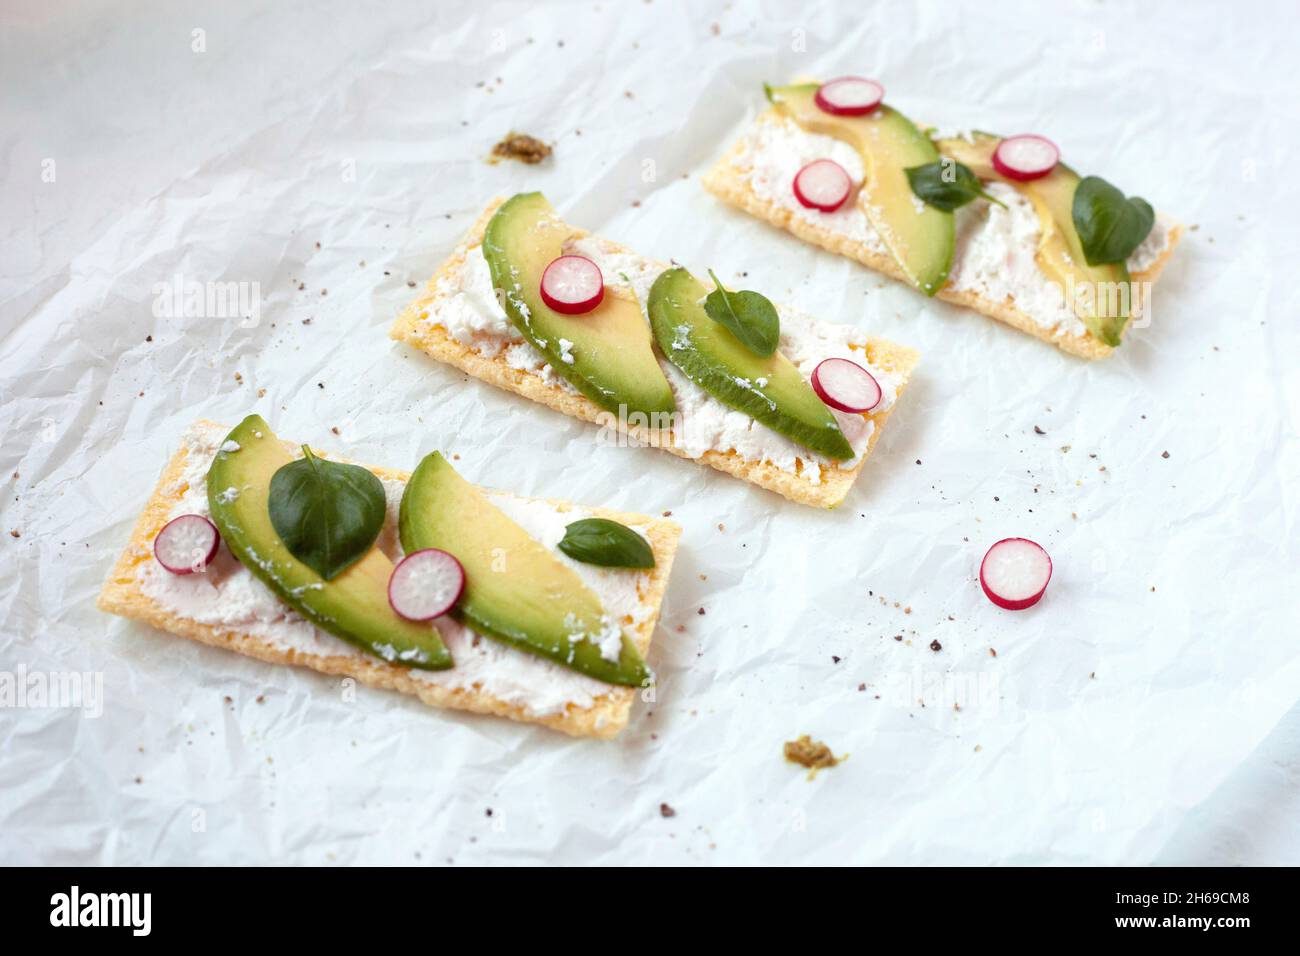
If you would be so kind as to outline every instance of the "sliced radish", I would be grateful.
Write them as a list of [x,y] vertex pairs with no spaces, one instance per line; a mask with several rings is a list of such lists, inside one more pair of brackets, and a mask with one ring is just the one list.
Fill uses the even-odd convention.
[[1026,134],[1003,138],[993,153],[992,162],[998,173],[1010,179],[1027,182],[1045,176],[1055,168],[1059,161],[1059,150],[1054,143],[1044,137]]
[[443,615],[453,607],[460,598],[465,584],[465,576],[462,565],[452,554],[439,549],[425,549],[409,554],[395,566],[388,583],[388,596],[390,605],[399,616],[414,621],[427,621]]
[[173,519],[165,525],[154,539],[153,548],[155,559],[169,572],[180,575],[204,572],[217,554],[221,539],[217,528],[208,518],[197,514],[186,514]]
[[593,261],[583,256],[567,255],[555,259],[548,265],[543,274],[540,288],[541,296],[546,305],[555,311],[566,315],[581,314],[591,311],[602,301],[604,292],[603,277],[599,268]]
[[843,205],[852,190],[852,180],[848,173],[841,165],[830,159],[819,159],[805,166],[797,173],[793,181],[793,190],[796,198],[804,207],[832,213]]
[[865,369],[853,361],[842,358],[829,358],[821,362],[814,370],[811,381],[813,389],[821,400],[830,407],[849,413],[868,413],[879,404],[882,398],[882,391],[876,379]]
[[827,113],[852,116],[868,114],[878,107],[883,99],[884,87],[877,81],[860,77],[843,77],[821,84],[815,96],[815,102],[818,107]]
[[987,597],[995,604],[1007,610],[1022,610],[1033,606],[1040,600],[1051,578],[1053,567],[1047,552],[1035,542],[1022,538],[1009,538],[998,541],[987,551],[980,568],[980,583]]

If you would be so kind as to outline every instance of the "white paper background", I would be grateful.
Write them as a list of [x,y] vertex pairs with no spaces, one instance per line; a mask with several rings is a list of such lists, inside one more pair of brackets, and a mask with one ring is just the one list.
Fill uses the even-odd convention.
[[[1200,4],[674,4],[359,4],[83,5],[5,4],[0,89],[3,530],[0,552],[0,670],[102,672],[105,711],[0,709],[0,858],[5,862],[1148,862],[1177,831],[1184,858],[1205,859],[1189,817],[1300,696],[1297,381],[1293,152],[1300,113],[1294,11],[1280,3],[1232,17]],[[334,680],[236,657],[98,614],[92,600],[182,429],[199,415],[232,422],[257,409],[283,434],[401,468],[436,446],[462,454],[461,472],[489,486],[655,513],[670,508],[686,530],[652,657],[660,689],[615,743],[577,741],[506,722],[437,712],[366,688],[347,704]],[[925,359],[850,500],[822,515],[656,451],[595,448],[592,429],[475,382],[389,342],[388,325],[493,194],[540,187],[570,220],[653,255],[737,275],[776,298],[920,348]],[[881,76],[895,104],[919,120],[1052,135],[1071,160],[1195,225],[1155,293],[1154,320],[1107,362],[1089,365],[972,314],[932,302],[723,208],[701,191],[697,176],[760,105],[760,83],[801,73]],[[1036,538],[1053,553],[1057,577],[1037,610],[1009,615],[984,600],[973,575],[986,545],[1010,533]],[[154,286],[174,277],[260,283],[262,320],[154,317]],[[554,162],[537,169],[481,161],[495,139],[514,127],[556,142]],[[852,758],[811,782],[780,758],[781,742],[807,731]],[[974,687],[953,710],[951,687]]]

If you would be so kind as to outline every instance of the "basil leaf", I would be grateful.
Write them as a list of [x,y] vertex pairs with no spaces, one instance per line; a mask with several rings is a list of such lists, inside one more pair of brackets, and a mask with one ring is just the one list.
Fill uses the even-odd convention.
[[1072,215],[1074,226],[1089,265],[1124,262],[1146,237],[1154,224],[1155,214],[1149,203],[1139,197],[1125,198],[1121,191],[1100,177],[1088,176],[1079,182],[1073,198]]
[[579,562],[608,567],[641,568],[653,568],[655,564],[654,554],[649,544],[640,534],[615,521],[599,518],[577,520],[567,526],[564,537],[557,545],[560,551]]
[[365,468],[318,459],[303,445],[304,457],[282,466],[273,475],[269,487],[268,508],[271,524],[291,554],[326,580],[332,580],[367,553],[378,537],[386,516],[387,504],[383,485],[377,477]]
[[950,212],[978,198],[984,198],[1006,209],[1005,205],[987,193],[983,188],[980,180],[969,167],[948,157],[943,157],[936,162],[906,169],[908,180],[914,194],[928,205],[946,212]]
[[751,291],[729,292],[710,269],[709,274],[717,287],[705,298],[704,309],[708,316],[731,331],[749,350],[762,357],[770,356],[776,349],[779,342],[780,333],[778,313],[771,302],[759,293]]

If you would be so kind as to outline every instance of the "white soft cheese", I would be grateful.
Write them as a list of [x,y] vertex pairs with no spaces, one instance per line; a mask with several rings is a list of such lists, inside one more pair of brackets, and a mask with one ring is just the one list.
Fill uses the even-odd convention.
[[973,292],[990,301],[1001,303],[1014,298],[1016,307],[1045,329],[1061,334],[1083,335],[1086,331],[1084,324],[1066,304],[1061,286],[1049,278],[1038,265],[1036,255],[1041,233],[1040,222],[1031,202],[1012,186],[997,181],[986,184],[987,192],[1005,204],[1006,208],[980,199],[960,208],[954,213],[956,242],[950,278],[954,289]]
[[[278,599],[274,593],[222,548],[205,573],[180,576],[166,571],[152,558],[140,563],[136,580],[145,594],[182,618],[250,633],[279,649],[293,653],[373,659],[366,652],[314,626]],[[451,688],[475,689],[521,707],[532,717],[561,713],[569,706],[586,708],[612,686],[477,634],[445,617],[435,623],[456,664],[448,671],[411,670],[414,679]],[[555,557],[572,568],[600,599],[607,616],[606,630],[593,637],[605,656],[616,658],[623,630],[647,620],[655,609],[641,598],[649,583],[645,573],[580,564],[555,550]],[[190,513],[208,515],[206,472],[226,433],[222,429],[194,427],[183,438],[188,464],[175,490],[183,492],[169,516]],[[562,511],[545,502],[490,492],[490,500],[546,547],[554,549],[568,523],[591,515],[580,509]],[[394,561],[402,556],[397,530],[398,509],[404,486],[401,481],[384,480],[389,514],[377,544]]]
[[1126,264],[1131,274],[1141,272],[1151,267],[1165,253],[1170,241],[1170,234],[1173,222],[1158,212],[1152,229],[1130,256]]
[[[1040,326],[1055,333],[1081,335],[1086,329],[1073,311],[1065,307],[1062,289],[1041,270],[1035,256],[1042,231],[1031,203],[1009,184],[990,183],[987,190],[1009,206],[1006,210],[980,199],[956,210],[956,246],[950,276],[954,289],[974,292],[998,303],[1013,297],[1018,308]],[[766,117],[746,131],[734,164],[758,195],[789,210],[797,216],[847,238],[865,243],[873,252],[884,253],[885,247],[858,202],[850,202],[831,215],[806,208],[794,197],[793,178],[804,165],[828,157],[843,166],[857,187],[863,182],[864,169],[857,151],[842,141],[826,135],[807,132],[795,122],[781,117]],[[1168,247],[1170,222],[1158,214],[1155,226],[1127,262],[1130,272],[1139,272],[1149,267]],[[969,131],[949,131],[944,137],[972,139]]]
[[496,355],[511,341],[524,341],[499,305],[489,268],[478,246],[463,251],[466,260],[462,267],[441,278],[435,289],[439,298],[438,322],[453,339],[489,355]]
[[756,123],[744,137],[735,164],[747,177],[756,194],[790,210],[797,217],[864,244],[874,252],[882,254],[886,252],[883,242],[856,201],[847,202],[832,214],[804,207],[793,195],[793,179],[803,167],[819,159],[831,159],[845,169],[857,188],[865,178],[863,162],[857,150],[845,142],[826,135],[808,133],[792,121],[782,120]]
[[[685,377],[677,367],[661,356],[657,357],[675,395],[676,415],[672,438],[676,448],[696,459],[709,450],[733,451],[746,460],[769,463],[784,471],[803,474],[816,485],[824,468],[836,464],[847,469],[856,465],[875,428],[869,419],[832,410],[855,457],[838,463],[815,453],[721,403]],[[426,320],[446,329],[453,338],[488,355],[503,355],[510,366],[539,375],[543,380],[576,391],[510,323],[491,287],[491,277],[479,246],[467,249],[463,264],[440,281],[441,300]],[[895,401],[898,381],[895,375],[868,363],[865,353],[866,334],[851,326],[823,322],[791,309],[782,309],[780,349],[808,379],[819,362],[830,357],[848,358],[867,368],[881,385],[883,397],[877,411],[888,410]],[[607,285],[631,291],[644,308],[652,283],[667,266],[654,260],[619,251],[609,242],[592,236],[566,243],[564,252],[588,257],[598,264]],[[572,355],[561,339],[562,354]]]

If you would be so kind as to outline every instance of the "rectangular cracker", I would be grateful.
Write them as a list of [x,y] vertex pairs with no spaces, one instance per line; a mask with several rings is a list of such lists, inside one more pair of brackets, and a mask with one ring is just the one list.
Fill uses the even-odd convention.
[[[753,188],[738,162],[746,151],[743,137],[703,176],[702,185],[719,199],[823,249],[852,259],[874,270],[910,285],[899,266],[887,252],[878,252],[865,243],[840,234],[796,215],[793,210],[760,196]],[[1058,334],[1040,325],[1018,308],[1013,298],[998,303],[970,290],[957,290],[947,285],[936,294],[936,298],[972,309],[1058,347],[1067,353],[1089,359],[1108,357],[1115,350],[1090,334]],[[1148,269],[1130,275],[1133,281],[1154,283],[1168,262],[1184,231],[1183,225],[1176,224],[1170,229],[1168,246]],[[773,108],[768,108],[755,122],[779,122],[785,119]]]
[[[505,197],[497,197],[488,206],[451,256],[425,284],[418,297],[405,308],[390,330],[390,336],[487,383],[515,393],[570,416],[593,423],[608,424],[613,417],[588,398],[543,377],[536,372],[512,367],[503,354],[487,356],[453,338],[442,325],[427,320],[439,310],[439,281],[459,269],[467,255],[479,246],[488,222]],[[618,431],[683,458],[695,460],[803,504],[831,509],[842,503],[867,460],[897,402],[886,411],[865,415],[875,426],[860,460],[851,468],[822,464],[819,482],[814,483],[809,470],[785,471],[771,463],[746,459],[734,451],[709,450],[697,459],[656,435],[656,430],[617,421]],[[879,338],[869,337],[865,349],[868,361],[899,376],[896,396],[900,398],[919,357],[917,351]],[[630,251],[611,243],[611,247],[624,254]],[[575,239],[588,235],[584,231],[575,230]]]
[[[272,663],[305,667],[326,674],[351,678],[368,685],[414,695],[428,705],[506,717],[516,721],[537,723],[573,736],[613,737],[625,727],[638,688],[613,686],[586,708],[570,704],[563,713],[530,716],[522,706],[505,702],[476,687],[467,689],[431,684],[414,678],[410,669],[385,662],[378,657],[313,654],[279,648],[259,636],[182,617],[145,594],[135,580],[139,564],[152,559],[152,542],[185,490],[181,479],[186,467],[187,449],[182,446],[168,463],[135,526],[130,539],[104,585],[96,604],[101,610],[143,622],[170,633]],[[645,534],[655,554],[655,567],[647,572],[648,584],[642,598],[654,611],[629,631],[643,659],[648,654],[682,529],[673,521],[598,508],[583,508],[597,516],[648,529]],[[409,480],[408,472],[366,465],[381,479]],[[570,502],[535,498],[564,510],[574,507]],[[344,460],[313,449],[318,456]],[[222,427],[201,420],[197,426]]]

